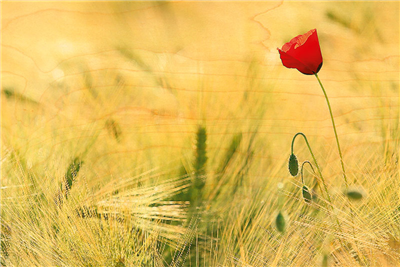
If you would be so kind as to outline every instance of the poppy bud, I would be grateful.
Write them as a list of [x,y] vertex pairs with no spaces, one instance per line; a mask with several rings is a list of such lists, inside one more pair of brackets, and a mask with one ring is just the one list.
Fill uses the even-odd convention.
[[293,154],[291,154],[289,159],[289,163],[288,166],[290,174],[294,177],[297,176],[299,167],[298,165],[298,161],[296,156]]
[[275,220],[275,225],[278,231],[282,233],[284,232],[286,227],[286,223],[284,215],[280,212],[279,212]]
[[307,186],[303,186],[302,190],[302,194],[303,198],[306,203],[310,203],[312,200],[312,196],[310,191],[308,187]]
[[347,197],[351,200],[360,200],[362,199],[364,195],[362,191],[361,190],[353,189],[352,190],[348,190],[346,193]]

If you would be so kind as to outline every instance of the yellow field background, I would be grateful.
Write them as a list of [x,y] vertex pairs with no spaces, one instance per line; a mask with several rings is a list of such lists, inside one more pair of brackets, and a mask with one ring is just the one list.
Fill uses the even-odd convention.
[[[335,2],[256,1],[186,2],[14,2],[2,1],[1,38],[1,120],[2,156],[1,197],[2,265],[9,266],[357,266],[400,266],[400,178],[399,155],[400,122],[399,57],[399,2]],[[346,198],[339,157],[326,101],[315,77],[282,66],[277,49],[294,37],[317,28],[324,63],[319,75],[331,102],[350,185],[365,194],[361,201],[353,202]],[[291,177],[286,168],[293,136],[298,132],[305,134],[322,169],[333,203],[321,197],[320,202],[308,205],[301,198],[301,177]],[[192,216],[189,200],[178,196],[190,188],[195,176],[196,143],[200,126],[206,129],[207,140],[202,211]],[[300,162],[312,160],[303,139],[297,138],[294,149]],[[274,219],[279,210],[286,214],[287,230],[282,234],[274,228]],[[67,189],[62,184],[72,165],[80,165],[72,187]],[[84,207],[94,208],[103,217],[77,216],[75,211]],[[304,179],[311,186],[313,179],[308,167]],[[62,206],[54,200],[67,191]],[[240,140],[234,151],[235,140]]]

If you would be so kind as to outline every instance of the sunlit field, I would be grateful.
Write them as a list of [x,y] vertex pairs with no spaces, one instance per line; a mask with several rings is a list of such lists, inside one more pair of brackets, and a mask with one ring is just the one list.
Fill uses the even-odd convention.
[[[399,2],[272,2],[153,2],[2,2],[1,27],[1,266],[358,266],[400,266],[400,177]],[[283,66],[277,49],[293,38],[312,29],[317,29],[324,64],[318,74],[326,90],[331,105],[343,157],[343,168],[326,100],[316,77]],[[297,176],[289,174],[288,164],[293,137],[300,132],[306,136],[313,155],[302,136],[298,135],[293,145],[299,168]],[[345,167],[348,183],[343,179]]]

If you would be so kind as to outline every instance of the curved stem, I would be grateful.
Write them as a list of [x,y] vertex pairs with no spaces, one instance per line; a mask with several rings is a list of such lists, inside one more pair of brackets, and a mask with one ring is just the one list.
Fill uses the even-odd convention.
[[313,172],[315,173],[314,169],[312,165],[309,161],[305,161],[302,163],[301,170],[301,176],[302,184],[305,185],[303,175],[303,166],[307,163],[309,164]]
[[322,173],[315,157],[313,153],[309,143],[306,137],[303,133],[299,132],[293,137],[291,150],[293,155],[293,147],[295,139],[298,135],[304,136],[303,137],[306,143],[310,153],[313,159],[317,169],[322,182],[324,186],[325,191],[327,195],[328,200],[332,206],[332,204],[331,199],[329,193],[324,179],[322,175]]
[[[306,143],[310,153],[313,159],[324,187],[327,197],[332,209],[333,212],[334,210],[333,203],[332,203],[324,178],[323,178],[321,170],[319,166],[313,153],[309,143],[306,137],[303,133],[299,132],[293,137],[291,149],[293,155],[293,147],[295,139],[298,135],[304,136],[303,137]],[[341,225],[336,215],[336,222],[341,232]],[[343,244],[340,238],[340,242],[342,243],[343,246]],[[320,185],[318,182],[318,186],[320,187]]]
[[344,165],[343,160],[342,154],[340,146],[336,128],[334,119],[332,111],[328,97],[324,88],[317,74],[315,72],[315,75],[319,83],[324,94],[325,98],[327,102],[328,107],[330,114],[333,127],[336,140],[338,148],[339,155],[340,157],[343,174],[344,179],[345,181],[346,187],[348,187],[348,183],[347,179]]

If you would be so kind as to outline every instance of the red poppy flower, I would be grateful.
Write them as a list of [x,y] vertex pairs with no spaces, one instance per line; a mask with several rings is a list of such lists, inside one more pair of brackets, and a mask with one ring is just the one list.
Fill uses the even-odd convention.
[[283,45],[282,49],[278,49],[280,54],[280,57],[284,66],[288,68],[295,68],[304,74],[310,75],[318,73],[322,66],[323,61],[316,29],[313,29],[302,35],[300,35],[294,38],[289,42]]

